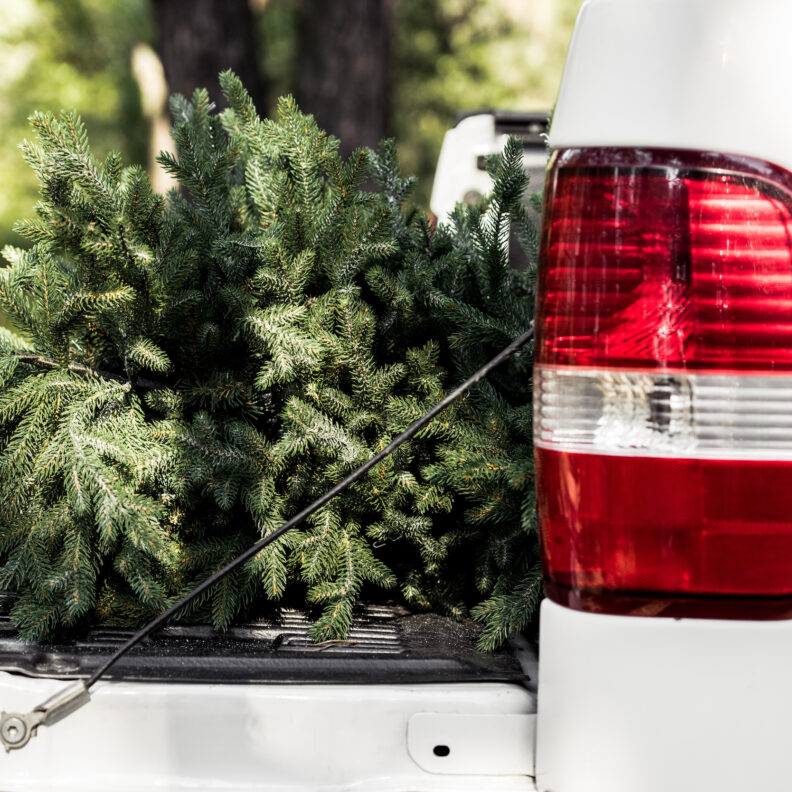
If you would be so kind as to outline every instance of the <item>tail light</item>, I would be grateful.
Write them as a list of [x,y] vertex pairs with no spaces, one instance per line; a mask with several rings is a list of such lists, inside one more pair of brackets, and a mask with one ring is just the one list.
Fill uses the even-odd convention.
[[792,174],[762,162],[739,157],[655,150],[583,149],[556,152],[548,171],[537,321],[534,422],[541,533],[548,595],[562,604],[586,610],[648,614],[765,618],[792,617]]

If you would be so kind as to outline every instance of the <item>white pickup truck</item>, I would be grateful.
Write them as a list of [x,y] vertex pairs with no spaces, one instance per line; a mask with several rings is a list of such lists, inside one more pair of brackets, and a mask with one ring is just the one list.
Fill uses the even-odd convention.
[[[376,608],[358,625],[348,645],[311,647],[300,616],[287,614],[283,623],[239,625],[221,642],[195,628],[170,627],[118,664],[87,705],[0,759],[1,792],[124,790],[432,792],[517,790],[547,792],[781,792],[792,789],[787,728],[792,692],[792,140],[792,4],[787,0],[588,0],[577,23],[550,134],[537,323],[534,417],[542,540],[548,598],[542,606],[538,684],[530,647],[516,638],[512,653],[487,657],[475,653],[464,625]],[[96,630],[85,642],[59,647],[23,647],[8,628],[0,640],[0,710],[24,712],[72,679],[89,674],[125,635]]]

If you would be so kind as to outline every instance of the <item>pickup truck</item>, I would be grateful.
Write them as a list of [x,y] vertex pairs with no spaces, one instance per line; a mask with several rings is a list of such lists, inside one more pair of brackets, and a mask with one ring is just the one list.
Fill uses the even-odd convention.
[[[509,652],[485,657],[474,651],[466,626],[380,607],[363,614],[347,643],[312,646],[301,614],[285,614],[282,622],[239,625],[222,638],[194,628],[169,627],[118,663],[88,704],[0,759],[2,791],[267,790],[629,792],[779,792],[790,789],[788,722],[792,650],[792,212],[792,4],[780,0],[587,0],[576,26],[550,133],[536,326],[534,412],[540,519],[547,597],[542,606],[539,671],[530,644],[516,636]],[[85,677],[127,636],[105,629],[65,646],[23,646],[0,624],[0,709],[24,713],[71,679]]]

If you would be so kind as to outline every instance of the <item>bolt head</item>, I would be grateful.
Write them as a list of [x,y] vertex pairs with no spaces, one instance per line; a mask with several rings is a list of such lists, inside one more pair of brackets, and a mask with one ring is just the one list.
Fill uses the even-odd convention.
[[27,726],[20,717],[13,715],[5,717],[0,724],[0,736],[5,743],[11,745],[16,745],[22,742],[26,738]]

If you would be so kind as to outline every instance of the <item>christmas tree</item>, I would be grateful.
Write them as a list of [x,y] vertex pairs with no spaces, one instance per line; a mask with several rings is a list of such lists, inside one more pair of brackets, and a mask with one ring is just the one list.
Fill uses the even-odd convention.
[[[497,369],[461,402],[444,441],[437,449],[439,460],[423,468],[427,480],[451,492],[456,508],[441,541],[449,549],[440,572],[434,576],[432,607],[453,616],[465,615],[473,602],[472,616],[484,624],[479,644],[486,649],[498,648],[511,633],[526,629],[542,595],[535,506],[530,392],[532,350],[528,350]],[[523,201],[529,179],[522,168],[522,144],[511,138],[501,156],[490,157],[487,164],[494,187],[489,197],[475,207],[458,206],[448,224],[429,234],[424,221],[422,231],[405,244],[405,235],[400,235],[408,289],[415,297],[423,322],[446,338],[444,360],[454,385],[468,377],[529,326],[533,313],[539,234]],[[508,252],[510,231],[532,262],[523,273],[510,267]],[[392,160],[378,180],[388,194],[388,174],[398,171]],[[530,201],[536,213],[541,212],[541,196],[532,194]]]
[[[225,72],[220,80],[230,108],[217,115],[204,91],[172,100],[174,152],[159,159],[180,186],[164,198],[153,193],[145,173],[110,154],[102,164],[93,159],[81,121],[71,113],[33,116],[38,142],[22,144],[24,155],[43,185],[36,219],[17,224],[31,247],[3,251],[9,266],[0,270],[0,303],[15,327],[0,333],[0,587],[18,592],[11,614],[23,637],[40,640],[95,619],[133,625],[153,616],[356,468],[528,325],[533,305],[532,276],[508,268],[508,232],[514,228],[534,254],[537,240],[521,201],[526,185],[517,141],[490,162],[495,189],[480,207],[458,210],[448,227],[433,230],[423,213],[404,208],[413,181],[400,177],[392,143],[340,159],[337,143],[287,98],[280,101],[277,121],[261,120],[237,77]],[[181,617],[225,628],[239,615],[291,596],[315,611],[315,639],[345,637],[358,599],[381,590],[413,606],[461,616],[470,611],[485,624],[481,643],[490,649],[529,621],[540,591],[532,494],[529,355],[524,353],[315,515],[209,591]],[[377,190],[360,188],[370,176]]]

